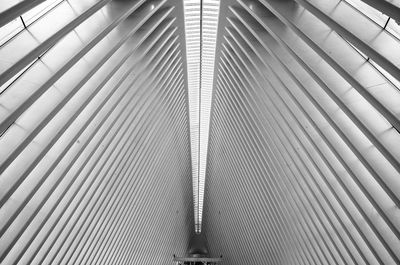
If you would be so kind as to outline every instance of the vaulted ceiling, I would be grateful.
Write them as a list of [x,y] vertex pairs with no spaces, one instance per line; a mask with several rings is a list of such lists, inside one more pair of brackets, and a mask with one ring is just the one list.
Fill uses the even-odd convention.
[[[184,255],[190,238],[197,229],[206,235],[211,256],[223,255],[223,264],[400,264],[400,65],[400,5],[399,1],[342,0],[257,0],[204,1],[203,9],[196,6],[201,1],[161,0],[45,0],[30,1],[8,0],[0,3],[0,264],[172,264],[172,254]],[[207,119],[202,121],[200,111],[205,111]],[[210,109],[202,108],[201,102],[211,105]]]

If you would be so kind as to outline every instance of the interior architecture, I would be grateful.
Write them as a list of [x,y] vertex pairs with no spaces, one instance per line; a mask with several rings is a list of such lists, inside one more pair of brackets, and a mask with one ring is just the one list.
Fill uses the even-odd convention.
[[[275,265],[400,265],[400,0],[0,0],[0,264],[106,264],[210,264],[200,258],[208,258],[222,265],[258,264]],[[182,262],[185,257],[192,258],[192,263]],[[196,243],[190,244],[192,238],[201,238]]]

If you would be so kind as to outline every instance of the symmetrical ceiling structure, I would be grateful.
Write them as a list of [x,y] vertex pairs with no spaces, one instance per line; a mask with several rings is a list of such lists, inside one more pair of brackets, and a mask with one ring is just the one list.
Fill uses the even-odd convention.
[[184,6],[185,30],[187,59],[189,115],[190,123],[193,190],[195,233],[201,233],[202,219],[205,177],[208,145],[208,144],[213,80],[214,74],[214,63],[218,22],[219,6],[219,0],[188,0],[183,2]]
[[192,234],[200,231],[206,235],[211,256],[223,255],[223,264],[400,264],[400,25],[400,2],[387,0],[206,0],[42,0],[32,1],[8,0],[0,3],[0,264],[172,264],[172,255],[184,255]]

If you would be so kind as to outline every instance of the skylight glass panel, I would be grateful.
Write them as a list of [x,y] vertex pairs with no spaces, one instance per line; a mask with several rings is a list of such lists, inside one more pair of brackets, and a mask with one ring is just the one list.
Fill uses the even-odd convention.
[[206,169],[210,116],[213,82],[215,51],[217,32],[219,8],[219,0],[184,0],[185,28],[186,42],[189,100],[190,129],[192,161],[193,194],[194,202],[195,229],[197,234],[201,232],[202,215],[204,195],[204,188]]

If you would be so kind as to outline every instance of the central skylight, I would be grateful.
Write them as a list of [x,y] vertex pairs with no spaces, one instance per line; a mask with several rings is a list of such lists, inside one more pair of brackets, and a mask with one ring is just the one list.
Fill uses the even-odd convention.
[[204,188],[207,157],[209,128],[213,81],[215,49],[216,43],[219,8],[219,0],[184,0],[186,47],[187,59],[189,106],[191,147],[194,208],[195,230],[197,234],[201,232],[204,193]]

